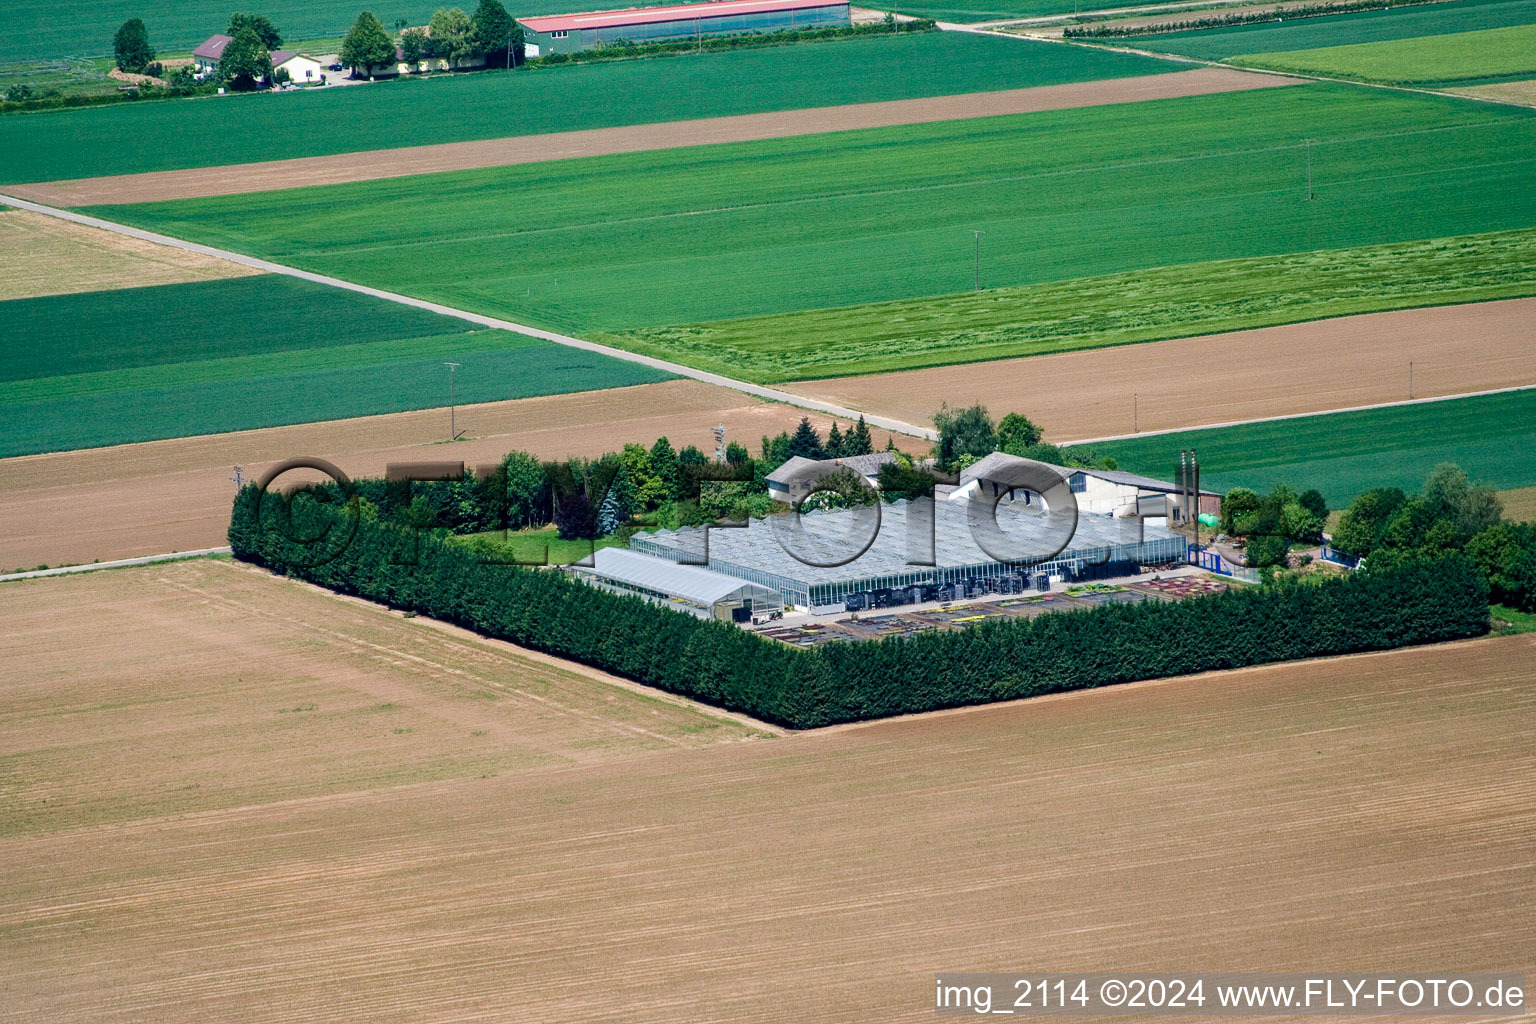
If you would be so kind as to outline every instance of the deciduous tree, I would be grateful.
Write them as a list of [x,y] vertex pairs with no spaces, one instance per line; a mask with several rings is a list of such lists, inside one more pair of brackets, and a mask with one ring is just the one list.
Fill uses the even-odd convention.
[[339,55],[341,62],[351,68],[354,75],[360,70],[366,75],[374,68],[393,64],[395,60],[395,45],[379,19],[369,11],[364,11],[358,17],[345,38]]
[[155,52],[150,45],[145,24],[140,18],[133,18],[123,23],[117,31],[114,40],[114,55],[117,68],[125,72],[140,73],[146,65],[155,59]]
[[263,44],[269,51],[279,48],[283,41],[279,32],[267,16],[243,13],[232,13],[226,32],[231,37],[237,36],[242,28],[251,28],[261,39]]
[[235,89],[251,89],[260,88],[270,84],[273,71],[270,53],[254,29],[247,27],[240,30],[226,46],[219,62],[219,75]]

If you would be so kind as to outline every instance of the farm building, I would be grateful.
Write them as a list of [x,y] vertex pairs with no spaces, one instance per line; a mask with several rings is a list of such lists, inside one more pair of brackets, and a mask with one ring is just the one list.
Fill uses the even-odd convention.
[[[1183,558],[1187,542],[1182,536],[1138,519],[1081,512],[1063,538],[1061,520],[1045,515],[1040,502],[1024,498],[997,503],[997,524],[1015,550],[1037,552],[1046,559],[1035,564],[1000,560],[982,549],[971,529],[972,502],[966,500],[902,501],[860,509],[812,513],[799,517],[806,533],[793,537],[790,516],[773,516],[733,528],[691,529],[635,534],[630,550],[670,561],[704,563],[713,574],[746,580],[771,589],[788,605],[821,611],[898,605],[936,599],[950,600],[990,592],[1016,592],[1054,580],[1105,578],[1136,573],[1138,566],[1167,564]],[[867,543],[861,553],[840,565],[812,565],[801,559],[808,553],[848,556]],[[811,557],[821,563],[840,561],[839,557]],[[878,508],[878,525],[870,519]]]
[[590,583],[614,591],[637,596],[705,618],[744,622],[782,609],[784,604],[775,590],[742,579],[619,548],[602,548],[594,553],[592,567],[572,567]]
[[[301,84],[308,83],[318,84],[323,77],[324,68],[320,63],[307,55],[281,50],[273,50],[270,55],[274,71],[286,70],[291,81]],[[215,34],[195,49],[193,55],[196,73],[201,77],[217,72],[225,50],[233,38],[226,34]]]
[[894,452],[878,452],[867,455],[852,456],[831,460],[813,460],[798,456],[792,457],[767,476],[765,481],[769,495],[777,500],[789,503],[803,499],[804,494],[792,494],[791,489],[800,473],[809,466],[828,465],[838,468],[846,468],[860,475],[871,488],[879,489],[878,478],[881,466],[897,460]]
[[[1177,484],[1129,473],[1091,468],[1056,467],[1060,474],[1066,478],[1080,512],[1124,517],[1137,515],[1153,525],[1164,526],[1170,516],[1176,524],[1186,521],[1184,493]],[[955,494],[967,497],[986,485],[976,483],[1022,460],[1000,451],[987,456],[960,473],[960,485]],[[1219,513],[1221,497],[1219,493],[1201,490],[1199,512]]]
[[709,2],[523,18],[516,19],[523,28],[529,57],[591,49],[621,41],[643,43],[709,36],[772,32],[789,29],[849,24],[850,20],[848,0],[716,0]]

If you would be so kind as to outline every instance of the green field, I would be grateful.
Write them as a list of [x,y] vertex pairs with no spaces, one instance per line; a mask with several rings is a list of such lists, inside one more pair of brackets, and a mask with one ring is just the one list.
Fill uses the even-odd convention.
[[[138,0],[5,0],[0,26],[0,62],[56,57],[111,55],[114,32],[127,18],[138,17],[145,21],[152,44],[158,52],[188,51],[213,34],[223,32],[233,10],[255,10],[272,18],[286,41],[339,37],[345,33],[362,9],[368,5],[387,27],[404,17],[412,25],[425,25],[438,3],[427,0],[387,0],[383,4],[364,5],[355,0],[264,0],[259,6],[244,6],[224,0],[177,0],[173,3],[146,4]],[[507,0],[505,6],[515,16],[568,12],[593,8],[590,0]]]
[[1263,53],[1233,58],[1233,63],[1272,70],[1291,71],[1385,83],[1419,85],[1465,85],[1536,76],[1536,24],[1386,42],[1370,43],[1277,53]]
[[1208,60],[1222,60],[1242,54],[1273,53],[1355,44],[1381,42],[1536,23],[1536,0],[1455,0],[1444,2],[1324,17],[1295,19],[1227,28],[1217,28],[1111,40],[1144,49],[1178,54]]
[[464,404],[631,385],[666,379],[668,375],[625,362],[501,331],[474,330],[460,320],[272,274],[224,281],[0,302],[0,323],[8,342],[0,352],[0,457],[439,407],[448,404],[446,358],[458,361],[456,400]]
[[873,373],[1209,334],[1406,307],[1471,302],[1536,295],[1536,229],[1446,239],[1192,264],[1068,281],[864,305],[596,335],[597,341],[761,383]]
[[1414,493],[1434,466],[1448,461],[1463,467],[1474,480],[1503,490],[1536,484],[1536,389],[1509,393],[1356,412],[1327,414],[1093,444],[1095,453],[1113,455],[1122,469],[1168,479],[1176,466],[1181,448],[1198,450],[1203,486],[1218,491],[1241,485],[1263,491],[1279,481],[1301,490],[1314,487],[1323,492],[1331,507],[1340,508],[1364,490],[1393,486]]
[[141,103],[0,117],[0,183],[17,183],[229,164],[675,120],[1029,87],[1168,72],[1167,62],[1150,58],[989,36],[933,32],[889,37],[859,37],[743,51],[422,78],[351,87]]
[[[1332,85],[1308,85],[1274,90],[569,161],[328,187],[97,210],[109,218],[452,304],[566,331],[619,331],[957,293],[973,284],[973,229],[982,230],[982,287],[1009,287],[1187,264],[1511,230],[1536,225],[1536,117],[1524,110]],[[1317,201],[1306,202],[1304,133],[1312,133]]]
[[901,14],[964,24],[1050,16],[1143,6],[1167,0],[938,0],[934,2],[864,4],[872,9],[896,11]]

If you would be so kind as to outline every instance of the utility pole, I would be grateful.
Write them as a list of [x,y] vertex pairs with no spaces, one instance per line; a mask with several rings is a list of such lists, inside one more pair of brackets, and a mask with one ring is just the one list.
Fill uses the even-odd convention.
[[233,466],[233,476],[229,479],[234,483],[237,493],[242,490],[244,485],[243,469],[240,465]]
[[1410,360],[1408,364],[1408,396],[1411,401],[1414,397],[1413,376],[1413,362]]
[[1311,145],[1315,140],[1311,138],[1304,139],[1306,150],[1307,180],[1308,194],[1308,200],[1311,201],[1315,199],[1315,194],[1313,186],[1312,161],[1311,158]]
[[1139,394],[1133,392],[1133,433],[1139,433]]
[[456,430],[455,413],[455,384],[456,370],[461,364],[457,362],[449,361],[444,363],[450,370],[450,441],[455,441],[458,437]]
[[974,245],[973,291],[979,291],[979,241],[982,231],[973,228]]

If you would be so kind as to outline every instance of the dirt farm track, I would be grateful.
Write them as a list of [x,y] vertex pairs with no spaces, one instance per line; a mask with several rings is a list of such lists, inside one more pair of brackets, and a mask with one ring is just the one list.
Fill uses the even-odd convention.
[[612,154],[999,115],[1017,114],[1296,85],[1300,80],[1221,68],[1199,68],[1162,74],[983,93],[867,103],[497,139],[255,163],[236,166],[146,173],[4,187],[6,193],[49,205],[66,206],[145,202],[243,193]]
[[1028,414],[1053,440],[1065,441],[1244,420],[1400,401],[1410,398],[1408,364],[1413,361],[1413,397],[1422,398],[1536,384],[1536,298],[1359,315],[1270,328],[1069,353],[782,385],[785,390],[873,413],[925,423],[942,400],[955,407],[981,402],[997,417],[1011,410]]
[[[553,679],[517,654],[433,640],[427,626],[233,565],[186,563],[0,586],[0,615],[25,624],[31,644],[0,651],[0,724],[9,750],[0,838],[0,957],[7,966],[0,1021],[312,1022],[929,1021],[935,970],[1536,970],[1536,789],[1530,737],[1536,725],[1536,638],[1516,637],[1182,679],[747,742],[698,733],[707,716],[603,693],[600,681]],[[101,627],[82,637],[70,625],[82,609]]]

